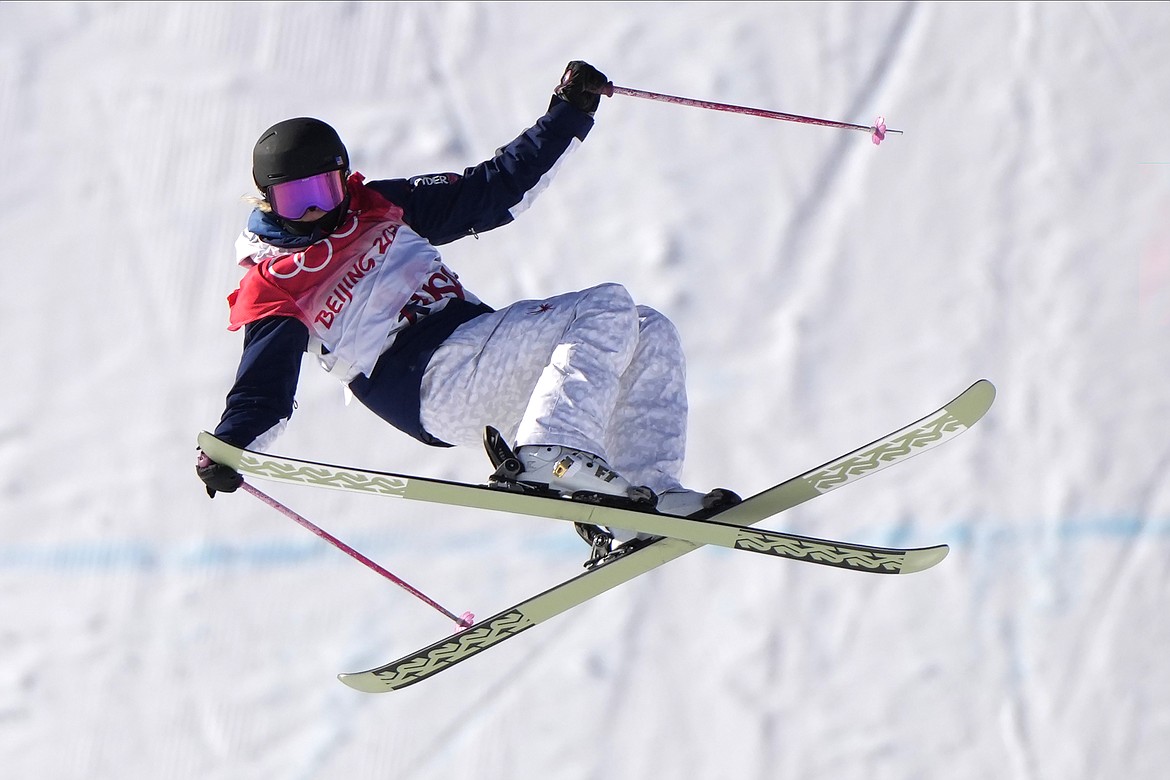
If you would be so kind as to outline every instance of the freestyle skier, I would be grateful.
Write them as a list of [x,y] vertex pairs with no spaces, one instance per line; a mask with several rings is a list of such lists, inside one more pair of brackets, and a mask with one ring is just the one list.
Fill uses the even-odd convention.
[[[352,169],[347,149],[334,129],[319,119],[300,117],[278,122],[261,135],[253,151],[253,179],[261,195],[236,246],[238,263],[248,270],[230,297],[230,330],[243,329],[243,353],[215,436],[234,446],[265,450],[292,415],[302,355],[308,351],[376,416],[425,444],[437,446],[478,445],[488,425],[513,442],[522,470],[517,479],[568,496],[583,492],[649,503],[665,514],[700,517],[739,501],[729,490],[688,490],[678,481],[684,459],[687,419],[684,356],[676,329],[662,313],[636,303],[623,286],[613,283],[494,309],[465,288],[435,247],[507,224],[526,209],[591,129],[607,78],[590,64],[575,60],[568,65],[544,115],[490,159],[462,172],[369,181]],[[196,469],[210,496],[238,489],[242,475],[199,452]],[[597,541],[597,529],[579,528],[589,542]],[[613,531],[621,542],[635,534]]]

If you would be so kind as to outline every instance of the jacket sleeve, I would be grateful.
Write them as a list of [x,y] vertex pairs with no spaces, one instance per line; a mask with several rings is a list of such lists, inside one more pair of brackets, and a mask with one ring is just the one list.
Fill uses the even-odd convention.
[[369,186],[403,209],[405,223],[435,246],[472,234],[487,231],[511,222],[543,188],[566,153],[586,137],[593,124],[592,116],[555,97],[547,113],[489,160],[467,169],[462,174],[446,173],[400,179],[367,182]]
[[292,416],[302,356],[308,345],[308,328],[295,318],[271,315],[245,325],[243,351],[234,384],[226,398],[226,407],[215,433],[218,438],[239,447],[247,447],[264,434],[275,429]]

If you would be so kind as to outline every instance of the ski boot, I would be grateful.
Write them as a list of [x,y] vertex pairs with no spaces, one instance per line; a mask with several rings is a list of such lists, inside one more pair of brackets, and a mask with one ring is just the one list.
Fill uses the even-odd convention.
[[556,445],[522,446],[514,452],[497,430],[489,426],[485,428],[484,443],[490,460],[497,469],[488,480],[493,487],[644,511],[653,511],[657,498],[649,488],[633,486],[610,468],[602,458],[572,448]]
[[[696,519],[704,519],[741,502],[740,496],[731,491],[719,487],[705,494],[680,488],[658,494],[655,509],[657,513]],[[663,537],[639,534],[625,541],[618,542],[613,531],[596,526],[577,523],[577,533],[591,545],[591,555],[585,564],[585,568],[593,568],[656,542]]]
[[662,537],[643,534],[639,534],[626,541],[618,543],[615,539],[614,534],[611,530],[594,525],[579,523],[574,524],[578,533],[591,547],[590,556],[584,564],[584,568],[591,569],[610,562],[662,539]]
[[742,498],[730,490],[718,488],[705,493],[680,488],[662,492],[657,498],[656,511],[663,514],[694,519],[704,519],[742,502]]
[[[629,482],[612,470],[604,460],[592,454],[560,445],[524,446],[514,452],[495,428],[485,428],[484,445],[496,470],[488,481],[492,487],[641,511],[653,512],[657,498],[649,488],[631,486]],[[645,543],[645,538],[637,538],[615,547],[614,531],[593,524],[575,523],[577,534],[590,545],[590,556],[584,565],[589,568],[611,558],[620,551],[629,552],[628,545],[635,541]]]

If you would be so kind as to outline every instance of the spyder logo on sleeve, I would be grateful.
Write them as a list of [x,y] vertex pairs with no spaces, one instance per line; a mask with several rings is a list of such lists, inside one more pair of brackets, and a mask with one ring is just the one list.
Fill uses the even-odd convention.
[[424,186],[453,184],[461,178],[458,174],[452,173],[439,173],[413,177],[409,181],[410,186],[413,188]]

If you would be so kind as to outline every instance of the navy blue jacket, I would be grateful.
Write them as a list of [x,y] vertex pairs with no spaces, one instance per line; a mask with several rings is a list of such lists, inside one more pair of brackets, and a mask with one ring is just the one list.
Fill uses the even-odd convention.
[[[512,211],[532,192],[576,140],[583,140],[593,125],[592,116],[555,97],[546,115],[488,160],[457,174],[449,173],[367,182],[367,186],[403,209],[403,223],[436,246],[507,224],[514,219]],[[293,317],[269,316],[244,326],[243,354],[215,436],[243,448],[292,415],[302,356],[309,344],[309,331],[303,323]],[[424,431],[419,420],[419,389],[423,372],[433,352],[459,325],[492,309],[483,304],[451,299],[444,308],[401,331],[367,377],[361,374],[348,385],[356,397],[387,422],[428,445],[447,446]],[[247,228],[267,244],[287,248],[302,248],[324,236],[300,236],[287,232],[272,215],[255,209]]]

